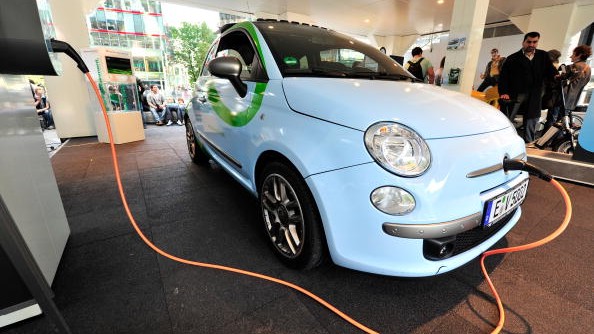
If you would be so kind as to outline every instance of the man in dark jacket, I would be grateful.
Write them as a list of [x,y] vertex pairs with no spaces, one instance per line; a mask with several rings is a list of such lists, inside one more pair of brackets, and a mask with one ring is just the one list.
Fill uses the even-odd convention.
[[540,36],[539,32],[529,32],[524,37],[521,50],[509,56],[503,64],[500,75],[498,88],[501,100],[506,101],[514,105],[510,105],[508,117],[512,122],[520,107],[524,108],[523,124],[525,129],[524,138],[525,142],[532,143],[535,139],[536,126],[541,114],[541,98],[543,91],[543,85],[545,78],[552,78],[557,74],[553,65],[547,52],[542,50],[537,49],[538,43]]

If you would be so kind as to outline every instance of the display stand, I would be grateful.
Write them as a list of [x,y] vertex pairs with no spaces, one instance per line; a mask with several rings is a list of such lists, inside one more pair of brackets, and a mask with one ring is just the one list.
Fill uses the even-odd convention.
[[[141,111],[121,111],[119,112],[112,112],[108,113],[108,116],[113,136],[114,144],[119,144],[143,140],[145,139]],[[104,143],[110,143],[104,117],[102,113],[95,113],[95,122],[97,131],[98,141]]]
[[[145,138],[140,102],[138,95],[138,87],[132,69],[130,52],[125,51],[98,47],[82,50],[81,55],[88,67],[92,76],[97,83],[101,96],[106,108],[113,136],[114,144],[119,144],[136,141],[144,140]],[[95,115],[95,124],[99,142],[109,143],[109,138],[102,109],[97,107]]]

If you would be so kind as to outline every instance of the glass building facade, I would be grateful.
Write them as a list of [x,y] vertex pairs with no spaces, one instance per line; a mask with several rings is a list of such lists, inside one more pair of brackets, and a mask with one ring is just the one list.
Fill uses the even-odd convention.
[[167,48],[160,2],[153,0],[105,0],[102,6],[98,7],[92,14],[87,17],[87,24],[89,29],[91,46],[100,46],[123,49],[131,51],[133,59],[134,74],[146,84],[159,84],[163,89],[165,85],[164,56]]

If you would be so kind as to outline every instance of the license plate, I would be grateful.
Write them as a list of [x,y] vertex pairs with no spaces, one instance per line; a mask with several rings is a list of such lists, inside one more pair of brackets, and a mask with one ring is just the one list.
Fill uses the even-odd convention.
[[489,228],[505,217],[510,212],[520,205],[526,197],[529,179],[527,179],[513,188],[494,198],[486,202],[482,223],[483,228]]

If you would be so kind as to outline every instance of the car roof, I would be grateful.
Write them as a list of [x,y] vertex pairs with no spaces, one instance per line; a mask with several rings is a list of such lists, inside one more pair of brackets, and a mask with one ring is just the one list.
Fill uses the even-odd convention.
[[[327,28],[316,25],[309,24],[305,23],[301,23],[296,21],[281,20],[271,19],[264,19],[260,18],[255,21],[251,21],[254,25],[259,26],[272,22],[277,23],[283,23],[298,26],[306,26],[315,27],[326,30],[332,30]],[[235,22],[233,23],[229,23],[225,24],[219,28],[218,33],[223,33],[228,30],[232,27],[241,22]]]

